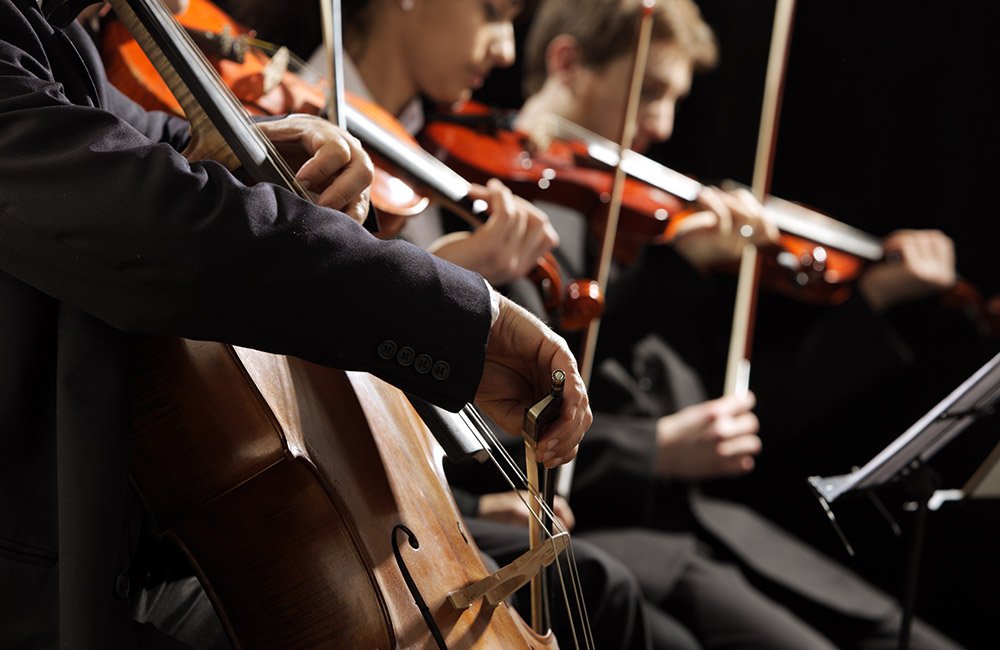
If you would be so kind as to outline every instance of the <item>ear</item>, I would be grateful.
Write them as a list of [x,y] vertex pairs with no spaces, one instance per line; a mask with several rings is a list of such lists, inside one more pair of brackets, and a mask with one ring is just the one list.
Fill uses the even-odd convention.
[[582,57],[582,48],[576,38],[567,34],[560,34],[551,40],[546,49],[546,69],[548,78],[557,80],[563,85],[573,88],[581,65]]

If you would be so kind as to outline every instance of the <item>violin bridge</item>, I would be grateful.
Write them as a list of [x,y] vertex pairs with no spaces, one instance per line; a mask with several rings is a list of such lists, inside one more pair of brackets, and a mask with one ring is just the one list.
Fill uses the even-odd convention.
[[542,568],[550,566],[569,544],[570,538],[568,533],[564,532],[554,535],[544,543],[525,553],[506,566],[468,586],[450,593],[447,600],[457,609],[466,609],[479,599],[484,598],[490,606],[494,607],[530,581]]

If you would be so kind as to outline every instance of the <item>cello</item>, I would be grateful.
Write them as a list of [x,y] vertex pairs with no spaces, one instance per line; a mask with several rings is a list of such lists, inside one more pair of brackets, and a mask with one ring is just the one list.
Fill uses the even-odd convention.
[[[554,638],[533,633],[504,601],[492,606],[478,599],[462,610],[447,602],[449,592],[489,575],[440,479],[439,465],[422,424],[401,392],[363,373],[337,371],[300,360],[217,343],[161,339],[146,343],[135,377],[134,433],[130,442],[130,472],[159,534],[176,542],[191,560],[235,647],[555,647]],[[213,85],[213,71],[157,0],[114,0],[115,9],[165,71],[197,132],[195,158],[211,152],[231,166],[241,165],[255,180],[279,183],[301,194],[305,193],[246,117],[238,103]],[[210,116],[231,135],[223,142],[208,125]]]

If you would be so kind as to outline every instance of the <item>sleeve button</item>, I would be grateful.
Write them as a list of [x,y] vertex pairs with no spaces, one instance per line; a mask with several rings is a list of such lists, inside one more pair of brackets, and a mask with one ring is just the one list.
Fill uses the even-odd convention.
[[391,340],[386,340],[378,345],[378,355],[383,359],[387,360],[391,359],[396,355],[397,347],[396,343]]
[[443,361],[438,361],[433,365],[432,372],[432,376],[437,380],[442,381],[448,378],[450,374],[450,368],[449,364]]
[[406,367],[411,365],[414,361],[415,353],[413,349],[409,346],[405,346],[400,348],[396,356],[397,362],[402,366]]
[[426,374],[431,370],[433,361],[429,355],[422,354],[416,358],[414,362],[414,369],[421,374]]

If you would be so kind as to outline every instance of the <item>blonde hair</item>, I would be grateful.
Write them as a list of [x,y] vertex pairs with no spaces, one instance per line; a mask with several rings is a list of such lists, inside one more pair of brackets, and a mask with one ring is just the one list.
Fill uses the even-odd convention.
[[[559,35],[571,35],[581,44],[582,63],[589,67],[598,68],[629,52],[634,45],[641,0],[544,0],[537,11],[526,39],[523,62],[523,84],[525,95],[532,95],[541,88],[547,78],[546,51],[550,42]],[[711,29],[704,21],[697,6],[690,0],[657,0],[653,18],[652,36],[654,41],[668,41],[688,56],[698,70],[710,69],[717,61],[717,45]]]

